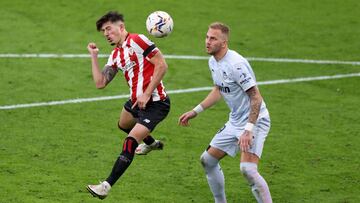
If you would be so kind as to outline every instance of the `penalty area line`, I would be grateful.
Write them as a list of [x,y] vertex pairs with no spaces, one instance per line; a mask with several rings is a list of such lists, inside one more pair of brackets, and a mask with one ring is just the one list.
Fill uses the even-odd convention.
[[[36,103],[20,104],[0,106],[0,110],[6,110],[22,108],[27,108],[45,106],[49,106],[69,104],[89,102],[100,101],[120,99],[129,98],[128,93],[123,95],[107,96],[102,97],[86,98],[82,98],[66,100],[58,101],[42,102]],[[261,81],[257,82],[257,85],[268,85],[281,84],[301,82],[312,81],[324,80],[344,78],[355,77],[360,77],[360,71],[359,73],[341,74],[329,76],[304,77],[299,78],[287,79],[273,80],[265,81]],[[211,90],[214,87],[199,87],[197,88],[182,89],[176,90],[170,90],[166,92],[169,94],[177,94],[194,92],[207,91]]]

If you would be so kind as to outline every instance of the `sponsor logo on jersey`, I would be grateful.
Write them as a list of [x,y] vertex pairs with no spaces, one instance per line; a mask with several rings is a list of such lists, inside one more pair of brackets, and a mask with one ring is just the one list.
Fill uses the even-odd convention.
[[134,61],[130,61],[130,63],[127,63],[124,68],[126,71],[127,71],[135,66],[136,66],[136,62]]
[[229,87],[219,86],[219,90],[224,93],[230,93],[230,88]]
[[248,83],[252,78],[250,77],[252,76],[245,73],[241,73],[240,76],[241,81],[240,84],[242,85]]
[[246,77],[248,78],[244,78],[240,83],[242,85],[248,83],[251,79],[251,77]]

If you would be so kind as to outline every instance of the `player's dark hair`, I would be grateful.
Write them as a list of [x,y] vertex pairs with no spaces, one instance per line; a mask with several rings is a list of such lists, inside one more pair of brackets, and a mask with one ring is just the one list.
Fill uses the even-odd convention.
[[124,22],[124,18],[123,14],[121,14],[116,11],[110,11],[107,13],[99,19],[96,23],[97,30],[100,31],[102,26],[107,22],[111,22],[113,23],[119,21]]

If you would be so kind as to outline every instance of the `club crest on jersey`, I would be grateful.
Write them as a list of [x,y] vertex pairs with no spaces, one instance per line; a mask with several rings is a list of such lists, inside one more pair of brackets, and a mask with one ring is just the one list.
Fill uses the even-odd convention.
[[228,76],[226,72],[224,70],[223,73],[223,80],[229,79],[228,78]]
[[134,51],[132,47],[129,47],[128,50],[129,54],[132,55],[134,54]]

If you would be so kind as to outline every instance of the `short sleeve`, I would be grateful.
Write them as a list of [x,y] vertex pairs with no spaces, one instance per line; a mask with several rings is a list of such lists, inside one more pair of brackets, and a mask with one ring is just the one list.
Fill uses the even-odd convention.
[[250,71],[250,67],[249,67],[242,63],[238,63],[238,64],[233,65],[233,79],[236,83],[240,85],[243,90],[246,91],[252,87],[256,85],[256,83],[255,79],[251,73]]
[[107,64],[106,62],[106,66],[112,66],[114,64],[112,54],[111,54],[108,59]]
[[134,50],[138,53],[140,53],[145,57],[148,59],[151,59],[159,50],[154,43],[145,36],[146,35],[138,34],[140,35],[136,35],[133,39],[134,44],[133,45]]
[[213,63],[214,63],[212,57],[210,57],[208,63],[209,70],[211,74],[213,82],[213,85],[216,85],[216,80],[215,82],[216,74],[213,67],[214,66]]
[[116,59],[118,55],[119,49],[115,48],[110,55],[106,64],[106,66],[111,66],[115,68],[117,68]]

